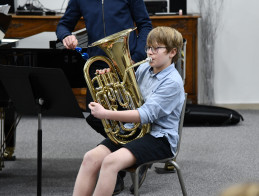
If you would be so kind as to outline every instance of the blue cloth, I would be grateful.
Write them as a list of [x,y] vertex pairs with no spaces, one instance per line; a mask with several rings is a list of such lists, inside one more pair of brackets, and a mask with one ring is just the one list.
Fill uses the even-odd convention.
[[[151,21],[149,17],[143,0],[70,0],[68,4],[67,9],[64,15],[60,20],[56,30],[57,38],[62,41],[66,36],[71,35],[71,33],[74,29],[79,19],[83,16],[88,34],[88,40],[89,44],[90,44],[107,36],[132,27],[137,26],[137,32],[135,31],[130,34],[129,44],[131,55],[133,61],[138,62],[146,58],[146,54],[144,50],[146,43],[146,39],[149,32],[152,28]],[[91,47],[93,48],[88,48],[87,52],[90,57],[98,55],[104,55],[103,51],[97,47]]]
[[170,144],[172,153],[175,154],[179,137],[178,133],[178,129],[181,112],[185,97],[184,88],[182,79],[180,75],[176,69],[174,64],[171,64],[170,66],[158,73],[154,74],[152,70],[153,70],[148,63],[143,63],[145,64],[140,65],[136,72],[136,76],[143,98],[145,102],[138,110],[140,115],[141,122],[142,124],[151,123],[151,130],[150,134],[157,138],[165,136],[168,140]]

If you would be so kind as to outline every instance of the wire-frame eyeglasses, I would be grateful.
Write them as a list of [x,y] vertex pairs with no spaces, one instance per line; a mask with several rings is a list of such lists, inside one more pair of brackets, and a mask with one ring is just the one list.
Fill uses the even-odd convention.
[[155,53],[153,54],[158,53],[158,50],[161,48],[167,48],[165,47],[155,47],[145,46],[145,50],[146,54],[151,48],[152,53]]

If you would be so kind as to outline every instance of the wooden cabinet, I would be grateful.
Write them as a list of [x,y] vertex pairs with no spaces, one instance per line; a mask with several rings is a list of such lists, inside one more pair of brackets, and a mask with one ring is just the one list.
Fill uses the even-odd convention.
[[[30,36],[46,31],[56,31],[56,28],[59,21],[62,16],[63,15],[47,16],[39,16],[15,15],[16,14],[12,15],[12,21],[5,36],[7,38],[22,38]],[[86,28],[85,27],[83,19],[81,19],[79,23],[77,25],[75,29],[76,30],[80,30],[78,29]]]
[[[199,15],[184,15],[182,16],[151,16],[152,23],[153,27],[160,26],[170,26],[175,28],[181,32],[183,36],[187,41],[186,52],[186,71],[185,90],[188,94],[188,100],[193,103],[197,103],[197,81],[198,83],[197,74],[198,50],[197,28]],[[12,15],[12,22],[6,34],[6,38],[22,38],[34,35],[41,32],[46,31],[55,31],[61,15],[51,16],[22,16]],[[84,21],[82,18],[78,23],[75,30],[85,28]]]

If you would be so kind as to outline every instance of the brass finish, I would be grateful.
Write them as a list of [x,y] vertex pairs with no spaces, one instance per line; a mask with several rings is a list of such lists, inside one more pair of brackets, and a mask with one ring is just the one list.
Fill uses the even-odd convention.
[[[134,110],[144,104],[144,101],[140,92],[135,76],[134,67],[151,60],[147,59],[132,65],[132,63],[128,43],[129,34],[137,28],[130,28],[114,34],[93,43],[89,47],[98,46],[107,54],[108,58],[104,56],[96,56],[92,57],[85,63],[84,70],[84,76],[93,100],[101,104],[104,108],[115,111],[120,107],[127,110]],[[135,139],[143,136],[150,131],[150,124],[130,123],[132,126],[129,128],[122,122],[104,119],[101,120],[108,137],[114,142],[118,144],[125,144]],[[89,74],[90,65],[97,61],[104,61],[109,67],[111,71],[107,73],[95,76],[92,79]]]

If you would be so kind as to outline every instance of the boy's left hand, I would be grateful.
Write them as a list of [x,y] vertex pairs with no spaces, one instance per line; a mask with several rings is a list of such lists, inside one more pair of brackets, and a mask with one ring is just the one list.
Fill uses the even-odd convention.
[[94,102],[90,102],[88,106],[91,111],[91,114],[95,117],[99,119],[105,119],[106,114],[106,110],[101,104]]

